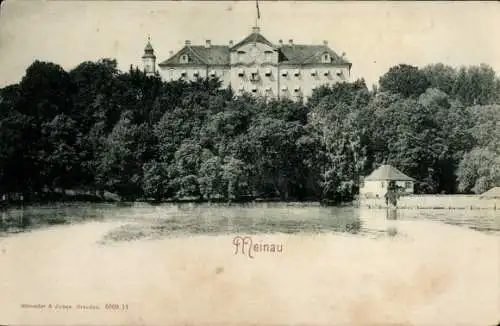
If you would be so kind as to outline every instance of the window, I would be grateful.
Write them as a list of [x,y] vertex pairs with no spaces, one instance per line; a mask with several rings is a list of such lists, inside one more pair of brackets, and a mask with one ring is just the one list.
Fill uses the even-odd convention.
[[284,86],[280,89],[284,92],[286,92],[288,88],[286,87],[288,86]]
[[250,78],[252,81],[256,81],[259,80],[259,75],[258,70],[257,68],[253,68],[251,71],[251,75]]
[[194,78],[199,77],[199,72],[198,71],[194,71],[193,74],[193,76],[196,77]]
[[381,183],[381,188],[385,188],[385,183],[383,180]]
[[238,76],[243,77],[244,75],[244,70],[242,69],[241,68],[238,72]]
[[336,72],[336,74],[337,76],[341,76],[343,74],[342,71],[343,70],[338,69]]
[[244,56],[245,52],[243,51],[238,51],[237,54],[237,61],[240,62],[244,61]]
[[316,70],[314,68],[311,72],[312,77],[313,76],[316,76],[317,74]]
[[283,70],[281,73],[282,76],[285,77],[289,74],[288,73],[287,70]]
[[412,187],[412,182],[408,181],[406,182],[405,183],[405,188],[407,188],[407,189]]
[[272,62],[272,58],[273,60],[272,56],[273,52],[271,51],[266,51],[265,54],[265,61],[268,62]]
[[326,53],[326,55],[325,53],[322,57],[322,62],[325,63],[330,63],[330,58],[329,54]]
[[300,74],[300,72],[297,68],[294,73],[294,74],[297,78]]
[[187,72],[186,71],[182,71],[181,73],[181,77],[184,78],[187,76]]
[[300,87],[298,86],[294,88],[294,92],[297,93],[301,92],[300,91]]
[[271,76],[271,70],[272,69],[268,68],[265,73],[265,76],[269,76],[267,77]]
[[187,54],[182,54],[184,55],[181,55],[179,60],[181,64],[182,63],[187,63],[189,62],[189,58]]
[[253,93],[257,93],[257,88],[255,87],[253,87],[252,90]]
[[216,75],[216,73],[213,69],[210,73],[211,78],[212,77],[215,77]]
[[327,71],[324,71],[324,76],[328,76],[330,74],[329,70],[325,70]]

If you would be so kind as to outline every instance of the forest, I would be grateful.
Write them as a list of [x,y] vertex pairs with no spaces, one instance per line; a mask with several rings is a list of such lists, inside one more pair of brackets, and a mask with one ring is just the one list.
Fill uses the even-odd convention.
[[96,194],[112,193],[124,201],[162,201],[187,199],[203,201],[240,201],[246,199],[349,202],[357,195],[361,179],[381,164],[390,164],[417,180],[416,191],[420,193],[480,193],[500,184],[500,80],[493,69],[485,64],[456,68],[439,63],[419,68],[408,64],[394,65],[380,78],[379,85],[369,89],[363,79],[318,88],[304,104],[286,100],[270,100],[246,95],[235,97],[231,89],[221,89],[218,79],[206,79],[193,82],[163,82],[159,76],[147,76],[136,68],[121,72],[115,59],[102,59],[95,62],[83,62],[68,72],[55,63],[36,61],[32,63],[19,83],[6,86],[0,90],[0,194],[34,201],[71,190]]

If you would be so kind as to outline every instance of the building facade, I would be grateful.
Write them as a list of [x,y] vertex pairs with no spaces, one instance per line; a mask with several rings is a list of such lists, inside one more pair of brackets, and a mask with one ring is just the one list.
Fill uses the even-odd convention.
[[[209,39],[204,45],[192,45],[190,41],[185,41],[185,46],[176,53],[171,53],[170,57],[158,64],[158,71],[163,80],[169,81],[183,79],[187,81],[192,81],[201,78],[220,78],[223,87],[231,86],[236,94],[249,93],[271,98],[289,98],[297,100],[309,97],[314,89],[322,85],[335,83],[350,80],[351,64],[344,56],[340,56],[329,47],[326,41],[320,45],[306,45],[296,44],[290,39],[286,45],[280,40],[278,44],[273,44],[262,35],[258,27],[254,27],[251,34],[235,45],[231,42],[227,45],[213,45]],[[144,69],[147,74],[154,74],[156,69],[152,47],[148,41],[143,58]]]

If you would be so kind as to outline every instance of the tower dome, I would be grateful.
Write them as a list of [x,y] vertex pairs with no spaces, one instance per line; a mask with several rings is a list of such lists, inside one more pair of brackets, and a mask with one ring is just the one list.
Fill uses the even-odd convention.
[[150,42],[150,37],[148,37],[148,41],[144,50],[144,54],[142,58],[152,58],[156,59],[156,56],[154,54],[154,50]]
[[148,41],[144,50],[144,53],[142,57],[143,65],[144,72],[148,75],[154,75],[156,70],[156,57],[154,54],[154,50],[150,42],[150,37],[148,37]]

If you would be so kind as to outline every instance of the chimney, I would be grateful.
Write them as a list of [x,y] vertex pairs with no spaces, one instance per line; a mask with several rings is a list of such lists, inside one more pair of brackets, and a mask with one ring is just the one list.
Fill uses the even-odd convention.
[[324,40],[323,43],[325,46],[328,46],[328,41],[326,40]]
[[283,45],[283,41],[281,38],[279,41],[279,46],[282,46]]
[[293,39],[289,39],[289,45],[293,45]]
[[191,41],[189,40],[185,40],[185,44],[186,46],[190,46],[191,45]]
[[260,28],[257,26],[256,26],[252,28],[252,33],[259,33],[260,32]]
[[210,48],[211,46],[211,40],[206,40],[205,48],[206,46],[206,48]]
[[232,47],[233,45],[233,40],[230,40],[229,42],[229,46]]

